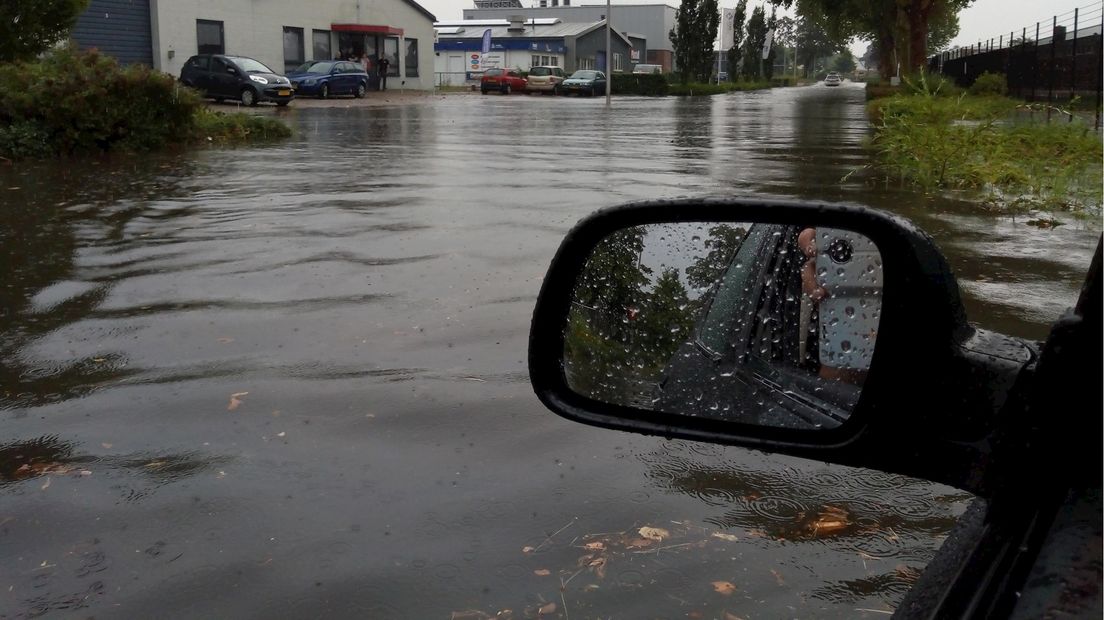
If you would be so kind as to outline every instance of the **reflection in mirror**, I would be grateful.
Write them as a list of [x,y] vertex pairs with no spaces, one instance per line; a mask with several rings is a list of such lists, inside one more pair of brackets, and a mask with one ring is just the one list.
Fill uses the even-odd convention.
[[881,256],[871,239],[847,230],[761,223],[694,223],[649,224],[616,231],[595,246],[576,282],[565,333],[564,370],[568,386],[577,393],[599,401],[657,411],[776,427],[810,429],[837,427],[849,417],[858,399],[870,367],[880,315],[882,280]]

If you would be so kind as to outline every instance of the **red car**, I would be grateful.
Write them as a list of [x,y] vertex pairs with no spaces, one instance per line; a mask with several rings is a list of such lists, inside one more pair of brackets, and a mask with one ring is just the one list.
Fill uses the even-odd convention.
[[520,71],[515,69],[505,69],[493,68],[485,70],[481,79],[481,92],[485,95],[492,90],[496,90],[507,95],[514,91],[526,91],[528,83],[526,79],[522,77]]

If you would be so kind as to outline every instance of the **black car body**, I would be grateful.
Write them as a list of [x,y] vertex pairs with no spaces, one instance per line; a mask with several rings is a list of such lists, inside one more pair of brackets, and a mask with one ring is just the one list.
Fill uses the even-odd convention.
[[[844,422],[860,396],[861,386],[819,378],[815,373],[817,337],[810,338],[798,319],[801,312],[801,257],[796,241],[800,227],[771,224],[755,224],[734,253],[725,272],[705,299],[691,338],[671,357],[655,387],[654,402],[657,409],[707,416],[709,407],[722,410],[731,421],[787,428],[832,428]],[[812,354],[799,354],[804,337]],[[755,321],[734,321],[733,316],[756,316]],[[728,380],[716,381],[717,373]]]
[[203,54],[190,57],[181,72],[180,81],[187,86],[197,89],[206,97],[220,101],[228,99],[238,100],[244,105],[252,106],[264,101],[270,101],[282,106],[286,105],[294,99],[295,93],[290,80],[286,77],[278,74],[260,62],[248,57]]

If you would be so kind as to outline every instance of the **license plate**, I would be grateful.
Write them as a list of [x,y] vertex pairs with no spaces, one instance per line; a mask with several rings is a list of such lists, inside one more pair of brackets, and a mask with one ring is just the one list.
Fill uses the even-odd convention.
[[277,93],[280,96],[290,96],[291,92],[290,90],[278,90]]

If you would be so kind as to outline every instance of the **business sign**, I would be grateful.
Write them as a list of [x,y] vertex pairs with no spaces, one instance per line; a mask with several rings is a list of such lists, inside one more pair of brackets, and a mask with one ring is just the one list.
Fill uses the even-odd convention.
[[482,41],[481,52],[485,54],[491,51],[491,36],[492,32],[491,29],[486,29],[482,36]]
[[766,60],[769,57],[775,31],[771,30],[766,33],[766,35],[762,52],[762,59]]
[[720,50],[728,50],[734,45],[734,27],[735,9],[727,8],[723,8],[721,12],[720,29],[721,27],[720,44]]
[[635,49],[630,49],[630,60],[633,62],[639,62],[641,59],[641,50]]
[[502,68],[505,63],[504,54],[500,52],[490,52],[482,55],[482,69],[497,68]]

